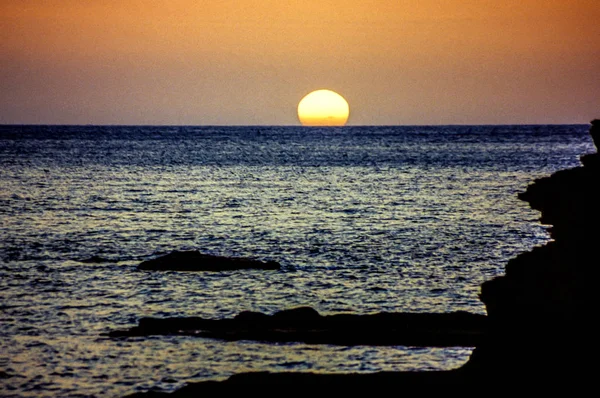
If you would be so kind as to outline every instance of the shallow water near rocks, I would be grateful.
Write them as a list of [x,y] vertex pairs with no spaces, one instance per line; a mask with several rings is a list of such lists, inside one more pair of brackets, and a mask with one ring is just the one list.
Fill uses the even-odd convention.
[[[466,126],[304,128],[292,127],[0,126],[0,386],[1,396],[117,396],[152,389],[171,391],[190,381],[222,379],[243,371],[373,372],[377,371],[450,369],[465,363],[472,348],[379,347],[233,342],[178,336],[109,340],[104,332],[134,326],[141,316],[199,316],[224,319],[247,309],[269,313],[296,306],[312,306],[322,314],[392,312],[486,312],[478,297],[480,283],[502,273],[508,259],[548,240],[548,234],[538,221],[539,215],[516,197],[533,179],[579,165],[578,156],[593,151],[586,126]],[[141,272],[135,268],[143,260],[175,250],[195,249],[212,254],[280,261],[282,271],[238,271],[217,273]]]

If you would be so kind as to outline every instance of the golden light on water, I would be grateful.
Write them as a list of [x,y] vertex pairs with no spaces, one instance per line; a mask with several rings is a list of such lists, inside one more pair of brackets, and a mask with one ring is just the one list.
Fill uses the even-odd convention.
[[347,101],[340,95],[333,91],[325,89],[321,89],[312,92],[302,98],[298,105],[298,118],[303,126],[344,126],[348,120],[349,114],[349,106]]

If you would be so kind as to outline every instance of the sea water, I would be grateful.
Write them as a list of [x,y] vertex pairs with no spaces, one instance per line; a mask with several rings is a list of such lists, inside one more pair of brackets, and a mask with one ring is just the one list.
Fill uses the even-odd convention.
[[[481,283],[503,273],[507,260],[550,239],[536,212],[516,198],[535,179],[579,164],[578,156],[594,151],[585,125],[558,126],[400,126],[324,128],[279,127],[51,126],[0,126],[0,396],[118,396],[151,389],[171,391],[190,381],[217,380],[244,371],[305,371],[329,373],[449,369],[466,363],[473,348],[373,347],[267,343],[251,341],[229,342],[188,336],[109,339],[103,333],[136,325],[141,316],[199,316],[216,319],[230,317],[248,309],[268,313],[298,306],[311,306],[323,314],[343,313],[486,311],[478,297]],[[211,254],[280,261],[282,271],[241,271],[216,273],[144,272],[135,270],[140,261],[177,250],[193,250]]]

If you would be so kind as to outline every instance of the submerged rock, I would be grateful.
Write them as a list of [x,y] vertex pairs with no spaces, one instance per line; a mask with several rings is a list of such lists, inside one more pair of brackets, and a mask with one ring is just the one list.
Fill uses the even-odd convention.
[[142,318],[137,326],[127,330],[109,332],[110,337],[120,337],[162,335],[183,335],[231,340],[249,340],[275,342],[302,342],[312,344],[355,345],[371,345],[376,346],[389,345],[428,346],[456,346],[473,347],[477,345],[486,328],[486,316],[464,312],[444,313],[379,313],[367,315],[339,314],[323,316],[311,307],[299,307],[278,312],[272,315],[255,312],[243,312],[231,319],[216,320],[197,317],[155,318]]
[[274,261],[263,262],[263,261],[245,258],[218,256],[203,254],[198,251],[173,251],[172,253],[150,260],[144,261],[138,265],[138,270],[163,271],[214,271],[212,272],[250,269],[273,270],[280,270],[280,264]]

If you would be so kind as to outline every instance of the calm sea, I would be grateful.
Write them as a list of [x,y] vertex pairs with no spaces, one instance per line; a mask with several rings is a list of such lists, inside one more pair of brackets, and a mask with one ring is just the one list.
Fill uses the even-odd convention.
[[[102,336],[106,331],[134,326],[141,316],[199,316],[224,319],[247,309],[269,313],[306,304],[325,314],[336,313],[486,311],[478,299],[480,283],[502,273],[508,259],[547,241],[548,235],[538,221],[539,214],[516,198],[534,179],[579,164],[578,156],[594,151],[586,124],[567,126],[462,126],[305,128],[295,127],[0,126],[0,396],[116,396],[155,388],[172,391],[188,381],[219,379],[244,371],[370,372],[384,370],[423,370],[456,368],[468,359],[471,348],[351,347],[232,342],[186,337],[161,337],[114,340]],[[138,262],[170,251],[196,249],[206,253],[280,261],[284,270],[211,273],[151,273],[135,271]]]

